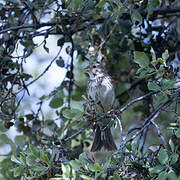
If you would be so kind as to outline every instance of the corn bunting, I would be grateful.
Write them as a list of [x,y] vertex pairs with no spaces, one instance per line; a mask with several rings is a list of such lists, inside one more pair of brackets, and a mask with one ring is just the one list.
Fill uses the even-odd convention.
[[[87,91],[88,97],[92,100],[93,100],[95,108],[93,109],[99,113],[101,108],[101,112],[106,113],[113,108],[114,103],[115,99],[115,92],[113,83],[111,77],[107,74],[105,69],[101,64],[97,63],[86,68],[85,71],[89,76],[89,80],[87,86]],[[106,118],[106,119],[102,121],[107,123],[100,125],[98,122],[96,125],[95,135],[91,149],[92,152],[99,151],[103,148],[108,151],[113,151],[117,149],[112,135],[110,127],[107,125],[110,120],[111,119]]]

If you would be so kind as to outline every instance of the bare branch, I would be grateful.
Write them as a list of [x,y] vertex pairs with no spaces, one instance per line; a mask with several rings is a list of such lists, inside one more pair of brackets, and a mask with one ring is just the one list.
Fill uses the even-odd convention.
[[158,135],[164,144],[166,148],[167,146],[167,144],[164,137],[163,136],[158,125],[153,121],[152,122],[152,123],[155,127],[157,131]]
[[86,125],[78,131],[71,136],[63,140],[62,141],[62,142],[66,142],[72,139],[73,139],[80,134],[86,130],[91,124],[91,122],[89,121],[87,121]]
[[[54,58],[49,64],[43,72],[36,78],[24,86],[26,87],[26,88],[30,85],[34,83],[34,82],[38,80],[48,71],[52,64],[58,57],[62,49],[61,47],[59,51],[57,54]],[[21,89],[17,92],[17,94],[21,92],[24,88]]]
[[156,92],[150,92],[142,96],[131,101],[119,110],[121,112],[125,111],[128,107],[129,109],[129,106],[133,105],[133,104],[146,98],[149,96],[151,96],[151,95],[159,93],[159,91],[154,91]]
[[[171,99],[167,101],[163,104],[156,110],[147,118],[146,117],[145,121],[142,126],[140,130],[136,132],[133,136],[123,142],[124,143],[125,143],[129,142],[133,140],[147,128],[150,124],[154,122],[154,121],[159,115],[163,109],[168,107],[169,106],[175,101],[176,97],[175,97],[171,98]],[[158,132],[159,134],[159,131]]]
[[[56,21],[55,23],[49,22],[46,23],[36,24],[23,25],[7,28],[5,29],[0,31],[0,35],[1,34],[8,31],[13,31],[22,29],[31,28],[39,29],[39,28],[47,26],[53,26],[57,25]],[[59,34],[61,34],[60,32]]]
[[72,37],[70,37],[71,42],[72,46],[71,52],[70,53],[71,59],[70,70],[69,74],[70,74],[69,80],[70,79],[69,83],[68,94],[68,108],[70,108],[70,104],[72,91],[74,82],[73,78],[74,79],[73,71],[74,67],[73,63],[74,61],[74,56],[73,58],[74,52],[74,43]]

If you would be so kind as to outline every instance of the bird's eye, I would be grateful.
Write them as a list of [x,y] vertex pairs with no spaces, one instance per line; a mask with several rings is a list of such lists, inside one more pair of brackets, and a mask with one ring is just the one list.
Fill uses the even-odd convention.
[[96,65],[93,65],[93,68],[96,68]]

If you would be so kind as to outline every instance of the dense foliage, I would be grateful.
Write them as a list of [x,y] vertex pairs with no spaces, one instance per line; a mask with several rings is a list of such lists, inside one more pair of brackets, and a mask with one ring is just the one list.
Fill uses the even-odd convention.
[[[1,148],[8,144],[11,151],[0,156],[0,178],[9,180],[14,179],[49,179],[53,180],[68,179],[162,179],[176,180],[180,174],[180,129],[178,80],[179,82],[180,36],[180,5],[178,0],[143,0],[139,1],[109,0],[8,0],[0,2],[0,16],[1,20],[0,35],[0,130],[0,142]],[[107,114],[100,114],[96,113],[95,117],[87,112],[88,100],[86,94],[86,88],[87,78],[84,73],[83,68],[89,64],[97,61],[103,64],[115,82],[117,95],[115,108]],[[29,88],[32,84],[38,84],[38,80],[44,76],[54,62],[58,67],[67,69],[66,77],[59,87],[54,87],[53,91],[48,94],[44,93],[37,101],[39,107],[36,112],[28,113],[23,106],[24,96],[30,95],[26,100],[31,99]],[[96,120],[106,116],[112,117],[111,127],[115,125],[114,135],[118,148],[117,152],[92,154],[89,152],[93,136],[93,125]],[[46,40],[53,35],[58,39],[53,46],[58,46],[59,51],[42,73],[35,77],[25,71],[24,67],[27,58],[34,54],[39,44],[35,43],[34,38],[39,37],[45,38],[41,44],[45,52],[50,53]],[[48,100],[50,109],[56,113],[50,117],[44,117],[42,107]],[[7,136],[7,131],[14,127],[20,133],[13,141]],[[70,59],[69,63],[59,55],[65,45],[65,52]],[[48,82],[44,81],[44,85],[48,86]],[[42,68],[40,64],[36,68]],[[72,45],[67,46],[67,42]]]

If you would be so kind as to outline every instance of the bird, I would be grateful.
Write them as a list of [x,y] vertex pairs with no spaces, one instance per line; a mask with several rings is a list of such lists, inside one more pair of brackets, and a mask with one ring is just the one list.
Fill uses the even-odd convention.
[[[108,75],[104,66],[99,63],[94,63],[85,68],[85,72],[89,75],[89,79],[87,85],[87,92],[88,98],[92,100],[94,103],[95,108],[93,109],[96,111],[106,113],[112,109],[115,101],[115,88],[111,77]],[[117,150],[117,148],[112,135],[110,127],[107,125],[110,120],[109,118],[104,119],[101,121],[106,122],[106,125],[101,125],[101,123],[96,123],[95,129],[95,133],[93,141],[91,148],[91,152],[101,151],[103,149],[106,151],[113,151]]]

